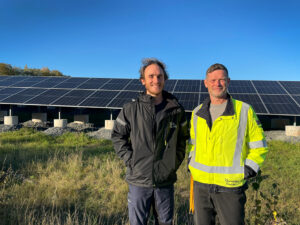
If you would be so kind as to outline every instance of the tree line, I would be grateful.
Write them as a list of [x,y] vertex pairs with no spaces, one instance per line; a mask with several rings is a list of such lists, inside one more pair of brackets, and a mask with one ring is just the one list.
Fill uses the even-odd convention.
[[30,68],[29,69],[27,65],[25,65],[24,69],[18,67],[14,67],[9,64],[4,63],[0,63],[0,75],[18,75],[37,76],[64,76],[60,71],[56,70],[51,70],[47,67],[44,67],[40,69]]

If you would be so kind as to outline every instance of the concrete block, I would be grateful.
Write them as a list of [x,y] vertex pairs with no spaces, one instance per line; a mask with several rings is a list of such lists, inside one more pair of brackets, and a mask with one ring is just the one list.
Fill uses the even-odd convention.
[[87,114],[82,114],[80,115],[74,115],[74,122],[77,123],[89,123],[89,115]]
[[105,129],[111,129],[112,131],[114,124],[115,120],[105,120]]
[[64,128],[67,127],[67,122],[68,124],[67,119],[54,119],[54,127]]
[[47,122],[47,113],[32,113],[32,122]]
[[285,132],[286,136],[300,136],[300,126],[286,126],[285,128]]
[[286,128],[284,127],[291,124],[289,119],[284,119],[280,118],[282,119],[271,119],[271,129],[279,129],[283,130]]
[[18,125],[18,116],[4,116],[4,125]]

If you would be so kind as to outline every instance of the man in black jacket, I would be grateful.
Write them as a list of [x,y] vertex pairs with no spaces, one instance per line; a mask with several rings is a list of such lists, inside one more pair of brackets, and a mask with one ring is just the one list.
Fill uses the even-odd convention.
[[125,104],[116,120],[112,134],[112,139],[116,153],[125,163],[127,168],[126,179],[129,185],[128,201],[129,219],[131,225],[146,225],[148,219],[151,205],[153,208],[156,224],[172,224],[174,208],[174,183],[177,179],[176,172],[184,158],[185,154],[186,141],[188,138],[188,132],[187,123],[184,110],[175,97],[169,93],[163,90],[164,84],[168,77],[164,64],[156,59],[150,58],[144,60],[140,72],[140,80],[145,87],[146,91],[139,96],[135,101]]

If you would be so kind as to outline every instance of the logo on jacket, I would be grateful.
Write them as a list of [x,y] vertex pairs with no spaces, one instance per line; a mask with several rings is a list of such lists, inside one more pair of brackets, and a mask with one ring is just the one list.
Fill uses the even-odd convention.
[[170,122],[170,128],[172,129],[173,128],[177,128],[177,127],[176,123],[172,122]]

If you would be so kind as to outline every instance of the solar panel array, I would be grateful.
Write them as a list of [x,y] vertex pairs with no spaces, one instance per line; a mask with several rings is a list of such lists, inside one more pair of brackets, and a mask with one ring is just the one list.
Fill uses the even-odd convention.
[[[126,103],[137,97],[140,92],[145,89],[138,79],[121,79],[99,78],[50,77],[9,76],[0,76],[0,104],[25,105],[68,107],[91,108],[115,108],[120,109]],[[235,98],[251,104],[255,110],[257,114],[266,115],[300,115],[300,81],[269,81],[231,80],[228,92]],[[165,89],[176,96],[187,111],[192,111],[197,105],[201,104],[208,95],[208,93],[203,80],[166,80]]]

